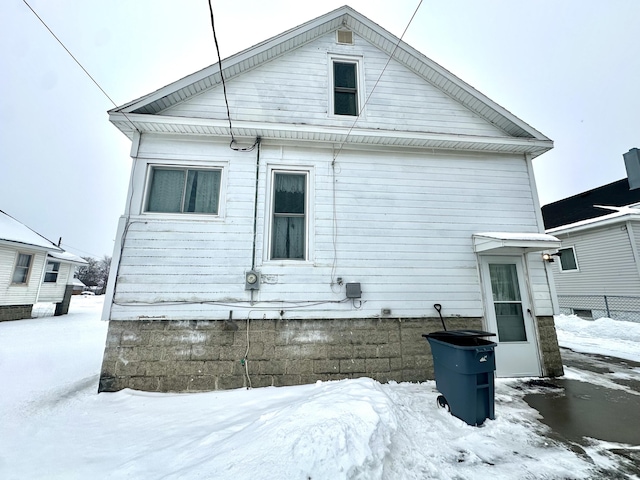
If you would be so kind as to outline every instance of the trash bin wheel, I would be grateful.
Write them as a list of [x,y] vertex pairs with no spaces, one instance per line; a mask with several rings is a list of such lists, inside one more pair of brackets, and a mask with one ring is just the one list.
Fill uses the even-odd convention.
[[450,411],[450,407],[446,399],[443,395],[439,395],[436,400],[437,400],[437,403],[440,408],[445,408],[448,412]]

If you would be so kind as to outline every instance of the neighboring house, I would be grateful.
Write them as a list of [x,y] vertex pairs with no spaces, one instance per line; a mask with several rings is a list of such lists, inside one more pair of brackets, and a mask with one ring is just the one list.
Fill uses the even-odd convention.
[[71,293],[75,266],[87,263],[83,259],[67,252],[4,212],[0,211],[0,321],[30,318],[34,303],[42,302],[56,303],[55,315],[67,314]]
[[587,318],[602,316],[640,321],[640,150],[634,148],[624,155],[628,178],[543,206],[542,211],[547,232],[562,240],[562,247],[555,256],[559,259],[552,263],[556,287],[562,313],[574,313]]
[[[502,376],[563,374],[553,321],[554,295],[541,252],[561,245],[554,237],[544,234],[531,160],[552,148],[552,141],[429,59],[351,8],[342,7],[222,61],[224,88],[218,63],[110,112],[110,121],[132,140],[133,171],[126,209],[120,220],[102,318],[110,321],[99,390],[113,391],[128,387],[146,390],[205,390],[253,386],[296,384],[366,375],[382,381],[421,381],[433,377],[431,354],[422,334],[443,328],[434,305],[441,304],[447,328],[474,328],[498,332],[497,373]],[[225,88],[232,124],[227,116]]]
[[86,285],[78,278],[74,278],[72,283],[73,285],[73,289],[72,294],[75,295],[79,295],[86,289]]

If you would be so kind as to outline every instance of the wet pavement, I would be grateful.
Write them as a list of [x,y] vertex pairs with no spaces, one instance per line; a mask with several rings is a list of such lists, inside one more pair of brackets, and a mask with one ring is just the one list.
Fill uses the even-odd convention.
[[605,478],[640,478],[640,363],[599,355],[578,353],[567,349],[561,349],[565,374],[563,378],[530,381],[528,386],[535,387],[535,393],[527,394],[523,399],[542,415],[541,421],[552,429],[551,438],[567,444],[574,450],[585,455],[595,448],[605,449],[618,462],[617,475]]

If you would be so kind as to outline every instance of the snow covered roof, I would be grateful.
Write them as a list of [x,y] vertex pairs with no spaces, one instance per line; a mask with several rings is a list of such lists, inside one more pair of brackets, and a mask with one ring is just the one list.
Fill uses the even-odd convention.
[[83,265],[89,263],[82,258],[67,251],[61,252],[48,252],[49,257],[55,258],[55,259],[70,263],[79,264]]
[[504,248],[521,248],[527,251],[537,251],[561,247],[561,241],[557,238],[549,234],[539,233],[501,232],[483,232],[474,234],[473,235],[474,251],[479,253]]
[[0,242],[6,242],[44,249],[56,252],[64,252],[52,242],[20,222],[6,213],[0,210]]
[[[347,5],[337,9],[253,46],[222,61],[224,80],[228,81],[292,51],[320,37],[343,28],[351,30],[460,104],[481,118],[505,132],[505,136],[489,138],[428,132],[414,133],[394,129],[388,133],[363,129],[322,128],[317,125],[307,125],[234,121],[241,136],[316,141],[383,144],[435,148],[457,148],[508,152],[529,153],[535,157],[551,149],[554,143],[547,137],[499,105],[447,70]],[[111,122],[131,139],[136,130],[140,132],[206,134],[211,135],[229,135],[228,119],[224,118],[194,118],[162,114],[169,108],[211,89],[220,87],[222,83],[220,64],[216,63],[149,94],[109,111]]]

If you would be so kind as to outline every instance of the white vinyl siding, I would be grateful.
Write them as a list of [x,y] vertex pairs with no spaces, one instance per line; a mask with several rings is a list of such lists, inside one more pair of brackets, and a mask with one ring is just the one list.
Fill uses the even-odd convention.
[[626,224],[617,224],[612,226],[574,233],[569,235],[558,233],[553,233],[567,246],[573,246],[577,254],[579,271],[567,272],[560,272],[558,262],[553,262],[552,266],[558,295],[624,295],[637,296],[640,289],[640,277],[634,257]]
[[[390,308],[394,317],[434,316],[433,303],[442,303],[446,315],[484,316],[477,261],[472,245],[472,233],[488,231],[539,232],[525,159],[517,156],[450,153],[425,153],[387,149],[355,150],[343,148],[333,170],[331,165],[335,151],[318,144],[307,144],[303,147],[266,143],[261,146],[256,227],[256,269],[261,272],[261,287],[253,299],[262,305],[274,305],[264,314],[277,317],[282,309],[288,318],[353,318],[379,315],[382,308]],[[227,318],[235,303],[250,301],[244,286],[244,273],[252,266],[256,152],[232,152],[226,144],[206,140],[144,135],[136,161],[131,212],[141,206],[145,165],[160,158],[174,158],[173,162],[203,165],[226,161],[227,185],[221,201],[227,210],[224,218],[209,221],[189,218],[133,216],[124,241],[111,319],[137,319],[140,315],[171,319]],[[314,191],[309,201],[309,261],[300,262],[269,261],[262,252],[268,252],[270,212],[268,179],[272,168],[284,171],[300,169],[301,161],[312,174],[309,178]],[[344,289],[330,283],[338,277],[362,283],[363,306],[359,311],[344,303]],[[536,295],[547,309],[550,295],[541,286],[544,270],[536,267]],[[321,302],[313,308],[286,308],[293,302]],[[179,304],[131,306],[132,302],[184,302]]]
[[65,291],[67,285],[73,283],[73,277],[74,265],[60,261],[60,266],[59,268],[56,282],[43,282],[40,288],[38,300],[40,302],[60,302],[63,300]]
[[[355,35],[355,45],[337,45],[334,31],[299,48],[228,81],[227,92],[232,120],[241,121],[351,127],[355,119],[351,116],[332,115],[330,102],[331,61],[342,56],[362,59],[359,79],[365,90],[359,96],[359,100],[368,98],[364,116],[358,117],[357,128],[459,134],[498,137],[507,136],[503,131],[481,118],[404,66],[394,60],[388,63],[388,56],[362,38]],[[221,85],[160,112],[168,116],[227,119],[227,112]]]
[[[28,252],[23,249],[18,251],[15,248],[0,246],[0,288],[0,305],[16,305],[33,304],[35,301],[40,281],[46,254],[43,252]],[[31,263],[29,279],[28,284],[17,284],[12,282],[17,256],[19,252],[33,255]]]

